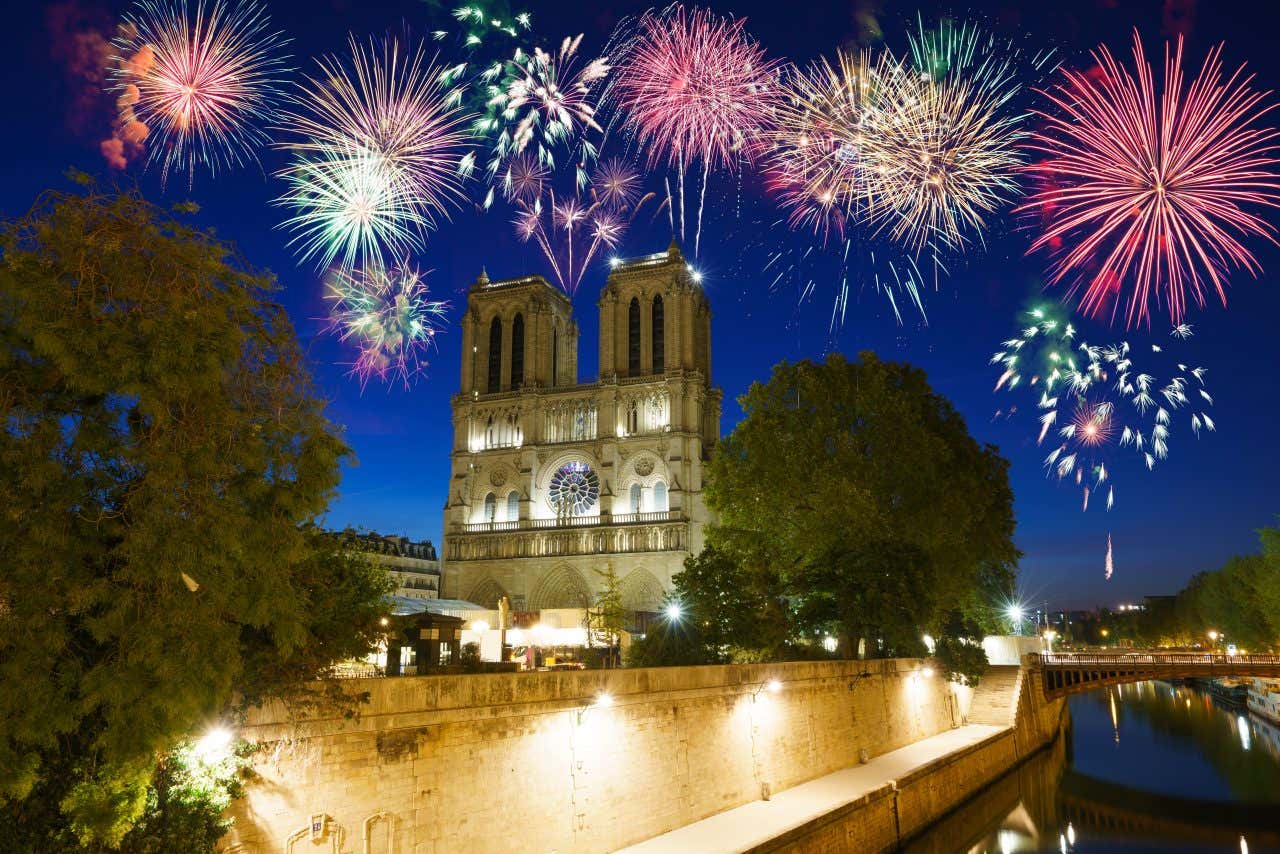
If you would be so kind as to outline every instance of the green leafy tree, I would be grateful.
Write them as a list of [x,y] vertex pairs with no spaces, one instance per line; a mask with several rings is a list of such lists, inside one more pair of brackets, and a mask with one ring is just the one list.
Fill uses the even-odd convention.
[[601,644],[609,651],[606,659],[608,667],[616,664],[613,652],[619,645],[622,634],[627,630],[627,610],[623,607],[620,583],[617,574],[612,565],[603,570],[599,569],[595,570],[601,581],[601,589],[592,606],[587,609],[586,617],[588,634],[591,645]]
[[306,687],[335,661],[371,650],[387,586],[385,573],[312,526],[333,496],[348,449],[324,413],[284,309],[266,300],[274,280],[252,269],[226,244],[173,218],[132,193],[106,194],[90,187],[84,194],[46,193],[24,217],[0,226],[0,646],[0,822],[42,851],[53,821],[83,845],[119,846],[165,787],[165,761],[184,740],[243,704],[271,697],[320,703],[327,693]]
[[767,383],[755,383],[740,401],[747,416],[720,445],[710,465],[708,498],[719,519],[708,538],[732,560],[756,572],[773,572],[796,608],[798,630],[809,636],[830,628],[838,635],[843,653],[850,657],[861,646],[868,655],[919,653],[923,632],[941,635],[966,625],[948,615],[959,609],[972,626],[991,603],[979,601],[995,589],[1009,589],[1018,553],[1012,541],[1014,522],[1006,462],[993,447],[977,444],[950,403],[932,391],[922,371],[863,352],[854,363],[835,353],[822,362],[780,363]]
[[712,661],[728,660],[736,649],[760,651],[767,654],[779,653],[790,639],[792,620],[779,577],[765,564],[749,570],[713,544],[708,544],[700,553],[686,558],[683,571],[674,576],[672,600],[682,612],[679,622],[694,627],[707,650],[706,657]]

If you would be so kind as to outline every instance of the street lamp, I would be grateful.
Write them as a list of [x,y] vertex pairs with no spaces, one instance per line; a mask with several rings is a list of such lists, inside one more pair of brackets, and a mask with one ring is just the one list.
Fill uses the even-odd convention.
[[1049,654],[1052,654],[1052,644],[1057,636],[1057,631],[1050,629],[1045,631],[1043,636],[1047,642]]
[[672,622],[678,622],[682,617],[683,613],[682,608],[679,603],[672,602],[666,606],[665,611],[666,618]]
[[1021,605],[1016,603],[1009,606],[1006,610],[1006,615],[1014,627],[1015,633],[1020,635],[1022,630],[1022,625],[1025,615],[1025,610]]

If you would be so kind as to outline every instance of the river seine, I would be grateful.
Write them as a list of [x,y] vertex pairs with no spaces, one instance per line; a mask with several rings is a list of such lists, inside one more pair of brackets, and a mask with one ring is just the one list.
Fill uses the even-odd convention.
[[1070,727],[1057,742],[1003,778],[906,848],[912,854],[1046,852],[1097,854],[1113,852],[1280,852],[1280,728],[1189,685],[1148,682],[1097,690],[1070,698]]

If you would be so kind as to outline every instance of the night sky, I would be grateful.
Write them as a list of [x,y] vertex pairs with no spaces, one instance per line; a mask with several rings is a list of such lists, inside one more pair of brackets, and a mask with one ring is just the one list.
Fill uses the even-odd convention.
[[[1256,551],[1255,531],[1280,513],[1275,319],[1280,312],[1280,250],[1252,241],[1266,272],[1260,280],[1235,273],[1226,310],[1215,304],[1190,314],[1197,335],[1183,347],[1188,361],[1207,366],[1218,431],[1193,439],[1183,425],[1166,460],[1149,474],[1138,464],[1121,464],[1116,473],[1117,507],[1108,513],[1100,499],[1082,514],[1077,488],[1046,479],[1033,416],[992,421],[1003,401],[990,393],[997,374],[987,363],[999,342],[1016,332],[1018,311],[1042,290],[1043,257],[1024,258],[1031,236],[1006,215],[989,233],[987,245],[954,262],[926,301],[928,326],[905,309],[900,327],[880,293],[856,293],[837,336],[827,333],[835,284],[829,265],[814,262],[814,294],[803,304],[797,297],[808,277],[779,281],[763,269],[774,252],[815,245],[810,235],[789,232],[755,178],[723,175],[709,186],[700,269],[713,308],[714,382],[725,391],[724,432],[741,417],[736,398],[779,361],[866,349],[925,368],[935,389],[954,401],[979,440],[996,444],[1012,463],[1023,597],[1058,608],[1111,605],[1151,593],[1174,592],[1195,572],[1216,567],[1232,554]],[[433,293],[455,307],[426,375],[411,389],[373,382],[363,391],[344,371],[353,354],[324,332],[321,280],[310,263],[300,265],[286,247],[283,210],[271,204],[283,187],[271,174],[284,163],[283,153],[265,151],[262,166],[211,177],[199,172],[190,193],[181,177],[162,191],[157,175],[131,166],[123,175],[165,205],[192,198],[202,207],[195,220],[237,243],[253,264],[273,270],[335,420],[343,425],[360,463],[347,471],[327,523],[439,541],[451,443],[450,396],[457,390],[465,289],[484,265],[492,279],[546,272],[537,248],[516,240],[506,210],[483,215],[464,209],[433,235],[418,262],[430,270]],[[1280,9],[1269,4],[1072,0],[939,6],[884,2],[739,2],[710,3],[717,11],[747,17],[747,27],[772,55],[803,62],[867,38],[870,26],[880,27],[885,44],[901,52],[917,12],[935,20],[942,12],[981,23],[1027,48],[1056,47],[1066,64],[1086,66],[1089,50],[1102,42],[1127,60],[1130,31],[1138,26],[1153,57],[1161,54],[1158,38],[1184,32],[1193,70],[1213,43],[1225,40],[1227,67],[1247,62],[1261,89],[1280,89],[1280,53],[1274,48]],[[0,209],[6,217],[22,214],[43,188],[67,188],[67,167],[108,174],[97,144],[110,133],[111,99],[93,86],[92,31],[108,36],[126,4],[86,2],[14,4],[6,18],[11,47],[2,71],[12,127],[0,144]],[[452,4],[270,0],[267,9],[291,38],[292,67],[311,71],[316,55],[344,50],[347,37],[436,30]],[[548,42],[583,31],[583,54],[594,57],[619,19],[646,7],[629,2],[531,2],[535,32]],[[574,302],[581,328],[580,380],[596,377],[597,296],[608,269],[600,263],[587,274]],[[616,254],[639,255],[664,249],[671,237],[667,219],[640,216]],[[1167,340],[1168,325],[1157,320],[1152,328],[1127,335],[1135,345]],[[1081,323],[1082,338],[1100,343],[1121,338],[1095,323]],[[1107,533],[1115,543],[1115,576],[1103,580]]]

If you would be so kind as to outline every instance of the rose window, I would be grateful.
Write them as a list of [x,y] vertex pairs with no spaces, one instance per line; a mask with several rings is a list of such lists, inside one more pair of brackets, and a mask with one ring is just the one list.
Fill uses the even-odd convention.
[[599,480],[597,475],[588,464],[581,462],[570,462],[558,469],[551,478],[549,494],[549,503],[558,513],[577,516],[586,514],[596,505],[599,495]]

